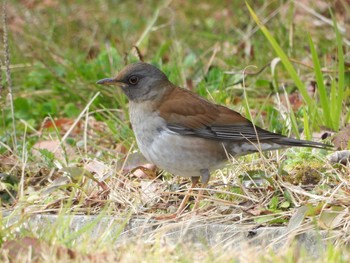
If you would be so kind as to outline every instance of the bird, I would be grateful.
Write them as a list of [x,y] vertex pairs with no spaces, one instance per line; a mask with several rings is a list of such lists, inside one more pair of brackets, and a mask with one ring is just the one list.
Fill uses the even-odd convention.
[[175,175],[191,179],[191,185],[176,212],[166,218],[175,218],[180,216],[187,207],[188,200],[197,184],[201,181],[202,186],[198,194],[193,210],[196,210],[209,181],[211,172],[222,167],[227,163],[229,156],[235,157],[261,151],[267,151],[296,146],[301,147],[310,147],[324,149],[329,149],[333,146],[323,143],[296,139],[262,129],[237,112],[225,106],[213,103],[189,90],[181,88],[169,81],[165,73],[151,64],[143,62],[137,62],[125,66],[116,77],[100,79],[96,84],[120,87],[129,100],[129,117],[138,147],[147,160],[162,169]]

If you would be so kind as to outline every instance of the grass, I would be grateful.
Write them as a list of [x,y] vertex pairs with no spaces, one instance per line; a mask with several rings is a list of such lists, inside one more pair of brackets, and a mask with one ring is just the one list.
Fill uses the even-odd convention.
[[[185,1],[142,1],[136,5],[128,2],[106,1],[15,1],[8,2],[7,12],[9,68],[12,77],[13,109],[6,98],[8,90],[5,73],[2,74],[0,129],[0,192],[2,211],[18,216],[21,224],[6,226],[6,219],[1,215],[0,246],[6,246],[9,241],[30,237],[34,248],[47,258],[46,244],[75,261],[106,259],[122,261],[159,261],[159,257],[172,261],[237,261],[250,262],[252,258],[263,262],[314,261],[307,252],[293,247],[282,251],[251,251],[251,258],[241,251],[228,251],[218,247],[206,250],[187,245],[167,246],[159,242],[145,243],[141,239],[129,244],[119,244],[116,252],[113,245],[118,236],[109,236],[108,231],[97,241],[91,240],[90,234],[95,223],[107,214],[120,218],[166,213],[178,206],[188,182],[165,172],[156,172],[152,166],[139,169],[145,162],[137,153],[137,148],[128,119],[127,99],[120,90],[113,90],[95,85],[96,80],[115,75],[126,63],[138,60],[133,45],[138,46],[146,62],[154,63],[167,74],[172,82],[192,90],[211,101],[225,105],[244,114],[258,125],[287,135],[317,140],[324,131],[338,131],[349,122],[349,69],[347,63],[349,56],[348,40],[342,29],[349,26],[345,18],[349,16],[349,10],[342,0],[336,1],[330,7],[331,11],[317,7],[317,1],[309,1],[308,10],[295,1],[243,1],[226,2],[217,0],[209,3]],[[339,164],[331,164],[326,159],[327,151],[294,148],[282,151],[250,155],[233,160],[227,168],[215,172],[198,218],[183,217],[183,222],[195,220],[199,222],[238,225],[286,226],[298,232],[310,229],[341,230],[341,234],[319,257],[319,262],[347,262],[349,257],[347,245],[349,167]],[[21,225],[31,214],[58,214],[58,219],[50,229],[27,229]],[[68,225],[63,216],[71,214],[99,215],[96,221],[77,232],[69,233]],[[25,258],[30,257],[31,250],[19,255]],[[61,256],[50,258],[54,261],[66,260]]]

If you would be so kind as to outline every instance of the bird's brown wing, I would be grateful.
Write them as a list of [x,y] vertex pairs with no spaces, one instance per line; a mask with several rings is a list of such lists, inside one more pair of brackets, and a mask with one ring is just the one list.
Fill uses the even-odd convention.
[[193,136],[216,140],[222,140],[236,142],[249,141],[250,143],[259,142],[269,142],[279,144],[283,147],[286,146],[296,146],[322,148],[331,148],[331,145],[315,142],[289,138],[280,134],[273,133],[254,125],[247,119],[238,113],[226,107],[220,105],[216,105],[209,102],[187,90],[176,88],[168,96],[159,106],[160,116],[167,120],[167,128],[171,131],[183,135]]
[[259,137],[259,140],[274,139],[280,138],[284,136],[267,131],[255,126],[248,120],[238,113],[223,106],[213,104],[194,94],[184,89],[175,89],[159,107],[160,114],[168,123],[167,128],[174,132],[184,135],[189,135],[211,139],[236,141],[249,140],[254,142],[258,140],[256,133]]

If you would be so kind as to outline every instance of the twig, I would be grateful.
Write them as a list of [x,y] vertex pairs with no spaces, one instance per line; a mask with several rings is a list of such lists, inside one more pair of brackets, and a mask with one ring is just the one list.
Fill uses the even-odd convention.
[[81,119],[83,116],[88,110],[93,101],[100,95],[100,92],[97,92],[94,96],[88,103],[71,126],[62,138],[59,145],[54,149],[53,153],[54,153],[58,150],[61,145],[63,146],[63,144],[72,131]]
[[[244,70],[244,75],[246,75],[253,76],[258,75],[269,66],[271,65],[271,62],[266,63],[266,64],[256,71],[248,71]],[[302,62],[298,60],[293,58],[289,58],[289,62],[290,60],[292,63],[300,65],[310,69],[314,69],[314,67],[313,66]],[[321,72],[324,73],[337,73],[337,70],[335,70],[321,69]],[[243,72],[241,71],[226,71],[223,73],[228,74],[237,74]],[[345,72],[350,72],[349,70],[345,70]]]
[[139,47],[135,45],[133,46],[136,51],[138,57],[141,62],[144,62],[144,59],[142,54],[139,48],[137,48]]
[[4,59],[6,71],[6,81],[7,79],[9,94],[8,92],[10,106],[11,108],[12,121],[13,131],[13,149],[16,154],[17,146],[16,129],[15,122],[14,109],[13,96],[12,83],[10,65],[10,57],[8,41],[7,19],[7,13],[6,9],[7,1],[5,0],[3,2],[3,29],[4,35],[3,33],[4,51]]
[[207,64],[204,70],[204,74],[205,76],[208,72],[210,68],[210,66],[211,66],[216,55],[220,50],[220,47],[218,43],[215,43],[213,51],[208,63]]

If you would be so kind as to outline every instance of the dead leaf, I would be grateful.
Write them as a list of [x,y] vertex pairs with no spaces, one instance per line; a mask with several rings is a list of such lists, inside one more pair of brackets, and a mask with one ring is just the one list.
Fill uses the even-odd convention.
[[58,140],[53,140],[51,141],[47,140],[45,141],[40,141],[35,144],[32,148],[32,152],[33,156],[40,158],[42,158],[42,154],[39,150],[46,150],[54,154],[55,158],[58,160],[63,161],[65,160],[65,156],[69,156],[70,159],[74,159],[75,155],[76,157],[75,150],[71,146],[67,144],[62,144],[64,145],[64,149],[63,149],[60,141]]
[[142,180],[140,184],[141,186],[141,199],[144,204],[151,204],[147,206],[153,206],[151,205],[158,202],[160,197],[160,193],[164,192],[165,191],[165,187],[164,184],[159,183],[159,181],[146,181]]
[[[74,119],[66,118],[61,118],[55,119],[53,120],[49,118],[45,118],[41,126],[40,132],[41,130],[41,132],[45,129],[53,129],[57,128],[60,132],[61,134],[65,134],[71,127],[74,123],[75,121]],[[83,124],[82,121],[79,121],[75,127],[73,129],[70,134],[74,135],[76,134],[80,134],[83,128]]]
[[37,260],[40,258],[43,251],[47,251],[49,248],[49,246],[40,240],[35,238],[29,237],[26,237],[16,240],[5,241],[2,247],[2,250],[6,252],[7,256],[10,260],[17,261],[14,259],[19,259],[22,257],[20,256],[25,257],[30,254],[33,261]]
[[57,178],[53,181],[51,185],[50,185],[46,188],[42,189],[41,194],[44,196],[48,195],[55,191],[57,189],[61,187],[70,183],[71,183],[71,181],[70,177],[66,176],[62,176],[62,177]]
[[66,175],[70,177],[74,183],[78,183],[82,181],[84,177],[86,177],[92,179],[93,181],[97,181],[94,177],[89,171],[82,167],[63,167],[63,168],[59,170],[61,171]]
[[14,165],[18,164],[18,160],[16,159],[14,155],[7,156],[3,155],[0,155],[0,164],[3,166],[7,165],[11,166],[15,166]]
[[156,171],[157,167],[153,164],[149,163],[146,159],[142,154],[137,152],[138,153],[133,153],[127,156],[127,158],[124,164],[118,166],[117,165],[118,169],[122,169],[123,172],[130,172],[135,176],[138,178],[152,178],[152,179],[156,177]]
[[298,208],[297,208],[295,212],[290,219],[287,228],[287,232],[291,232],[299,228],[303,222],[307,212],[308,212],[308,207],[306,206],[302,206]]
[[259,205],[256,206],[246,211],[247,212],[254,216],[267,215],[272,214],[274,213],[270,211],[263,207]]
[[288,98],[289,102],[287,101],[286,100],[285,96],[281,96],[281,104],[288,108],[289,104],[292,108],[294,112],[295,111],[299,110],[302,105],[304,104],[301,94],[297,92],[295,92],[293,93],[288,95]]
[[347,125],[347,126],[341,129],[338,133],[334,135],[333,142],[335,147],[339,150],[345,150],[349,149],[350,139],[350,124]]
[[69,248],[62,246],[49,244],[42,240],[32,237],[22,237],[24,238],[13,239],[15,240],[5,241],[2,245],[0,259],[4,262],[46,262],[48,258],[55,263],[56,261],[63,262],[70,262],[79,259],[78,261],[81,262],[87,261],[92,262],[100,262],[99,259],[107,257],[105,253],[101,253],[81,254]]
[[52,7],[56,7],[59,3],[59,1],[55,0],[43,0],[39,1],[35,0],[22,0],[21,2],[26,8],[31,9],[38,9],[40,10],[45,9],[49,7],[54,8]]
[[112,167],[111,167],[102,162],[95,159],[91,160],[87,161],[89,162],[84,163],[84,168],[88,171],[94,174],[96,178],[100,181],[104,180],[113,175],[114,168],[113,170]]
[[134,169],[131,171],[132,175],[138,178],[146,178],[153,179],[157,177],[156,170],[156,166],[153,164],[144,164],[143,166],[139,166]]
[[344,218],[347,214],[348,212],[348,208],[346,208],[338,206],[334,206],[330,208],[332,209],[323,210],[320,215],[320,217],[318,223],[321,228],[328,230],[334,229],[338,227],[341,223]]

